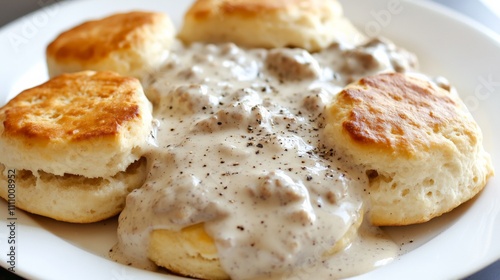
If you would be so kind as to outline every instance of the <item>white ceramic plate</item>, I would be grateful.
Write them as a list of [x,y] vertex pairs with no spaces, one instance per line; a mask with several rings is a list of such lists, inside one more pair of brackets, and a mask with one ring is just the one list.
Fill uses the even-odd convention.
[[[491,153],[496,170],[500,172],[500,131],[500,115],[498,107],[500,100],[500,41],[493,33],[482,30],[475,24],[453,13],[424,1],[372,0],[344,0],[343,4],[347,14],[359,28],[371,35],[383,35],[417,54],[420,60],[422,72],[447,77],[457,88],[483,130],[486,149]],[[401,256],[393,263],[353,279],[455,279],[469,275],[500,258],[500,178],[494,177],[479,196],[450,213],[425,224],[400,228],[385,229],[397,242],[404,243]],[[176,277],[147,272],[115,263],[107,259],[107,253],[116,240],[116,219],[89,225],[76,225],[57,222],[49,219],[27,214],[18,209],[15,214],[16,219],[16,272],[27,278],[47,279],[177,279]],[[20,19],[0,30],[0,59],[2,67],[0,78],[0,106],[22,90],[45,81],[47,77],[44,61],[44,51],[47,44],[60,32],[84,20],[100,17],[115,12],[137,8],[167,12],[178,25],[181,21],[184,12],[190,1],[136,0],[117,1],[88,0],[60,2]],[[10,234],[7,225],[8,212],[6,202],[0,201],[0,262],[2,266],[7,268],[8,238]]]

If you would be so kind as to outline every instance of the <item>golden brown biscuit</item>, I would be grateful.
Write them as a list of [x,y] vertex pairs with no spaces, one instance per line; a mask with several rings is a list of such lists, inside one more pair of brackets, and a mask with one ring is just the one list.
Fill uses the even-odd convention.
[[64,221],[83,223],[101,220],[115,215],[124,208],[125,198],[130,191],[141,186],[146,178],[146,161],[142,158],[152,127],[152,118],[151,105],[145,96],[138,80],[130,77],[124,77],[112,72],[101,72],[85,71],[56,77],[45,83],[22,92],[0,109],[0,154],[1,183],[0,196],[8,200],[7,179],[9,170],[16,172],[16,206],[26,211]]
[[275,1],[259,0],[198,0],[191,7],[185,16],[184,22],[178,37],[186,43],[199,42],[217,43],[222,42],[231,42],[246,47],[261,47],[265,48],[286,47],[297,47],[306,49],[310,51],[316,51],[326,47],[334,42],[339,41],[355,44],[362,42],[364,37],[343,15],[342,7],[337,0],[279,0]]
[[86,71],[72,74],[65,74],[52,79],[45,83],[22,92],[0,109],[0,151],[3,155],[0,162],[10,168],[23,169],[35,172],[40,170],[57,175],[72,174],[91,178],[112,176],[123,171],[133,162],[139,159],[142,155],[141,147],[145,144],[152,127],[151,105],[145,96],[138,79],[126,77],[110,72],[100,72]]
[[141,78],[147,73],[159,67],[167,56],[169,48],[174,41],[175,30],[170,18],[164,13],[135,11],[127,13],[116,14],[98,20],[88,21],[60,34],[56,39],[49,44],[46,50],[46,57],[50,76],[53,77],[63,73],[68,73],[86,70],[106,70],[113,71],[126,76]]
[[402,74],[391,73],[366,77],[346,87],[335,99],[327,111],[327,125],[324,132],[326,142],[338,152],[347,156],[365,172],[369,180],[369,186],[366,191],[371,207],[368,216],[374,225],[404,225],[423,222],[447,212],[476,195],[485,185],[488,179],[493,173],[490,157],[484,150],[482,144],[482,132],[456,93],[445,90],[424,79]]

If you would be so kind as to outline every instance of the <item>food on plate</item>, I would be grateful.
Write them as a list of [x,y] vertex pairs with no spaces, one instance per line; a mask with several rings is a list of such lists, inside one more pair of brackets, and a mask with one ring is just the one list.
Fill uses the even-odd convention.
[[[8,168],[19,170],[19,207],[34,213],[70,222],[92,222],[120,213],[117,243],[110,252],[110,258],[142,269],[157,270],[162,267],[176,274],[205,279],[277,279],[304,278],[331,279],[361,274],[393,260],[398,254],[399,247],[373,225],[400,225],[424,222],[454,208],[479,192],[493,172],[489,157],[483,150],[481,132],[452,87],[418,73],[416,56],[383,38],[367,38],[352,26],[336,0],[283,0],[198,0],[189,8],[177,40],[168,16],[152,12],[123,13],[84,23],[60,35],[47,47],[47,61],[51,75],[87,69],[108,70],[140,78],[141,82],[109,72],[81,72],[54,77],[46,83],[22,93],[0,109],[0,152],[11,151],[6,159],[0,159],[1,180],[6,180]],[[404,210],[396,213],[389,205]]]
[[339,41],[351,44],[356,44],[364,41],[365,37],[362,33],[358,31],[344,15],[340,3],[336,0],[277,0],[273,1],[263,0],[199,0],[194,3],[186,14],[182,28],[179,33],[179,38],[186,43],[198,42],[215,43],[231,42],[244,47],[261,47],[265,48],[288,47],[299,47],[311,51],[316,51],[327,47],[331,44]]
[[[119,216],[118,243],[111,253],[114,259],[140,268],[155,269],[158,265],[176,273],[206,279],[247,279],[271,277],[289,278],[313,273],[320,278],[344,277],[372,269],[375,264],[393,259],[397,253],[397,245],[388,245],[383,237],[363,238],[357,233],[370,225],[359,225],[365,210],[361,191],[366,181],[365,175],[353,169],[330,148],[325,146],[321,132],[325,126],[324,110],[336,93],[353,80],[376,73],[413,71],[417,64],[416,57],[386,40],[374,39],[355,46],[339,41],[313,53],[299,48],[245,48],[232,43],[209,44],[197,42],[174,46],[163,66],[143,80],[143,84],[154,105],[154,116],[159,122],[156,138],[158,145],[145,154],[151,167],[146,183],[127,197],[126,207]],[[370,247],[377,253],[366,257],[352,243]],[[355,268],[348,265],[359,255],[364,257]]]
[[476,195],[482,189],[493,172],[490,156],[483,150],[481,130],[453,88],[442,88],[427,79],[421,77],[396,73],[388,73],[363,78],[349,85],[340,92],[326,110],[325,140],[340,154],[349,158],[350,162],[361,167],[369,178],[369,183],[366,189],[369,205],[368,218],[374,225],[405,225],[424,222],[449,211]]
[[[0,181],[6,182],[8,170],[15,169],[18,174],[16,182],[16,207],[37,214],[68,222],[83,223],[98,221],[115,215],[121,211],[124,205],[126,195],[133,189],[142,186],[146,175],[146,161],[142,157],[142,149],[146,146],[152,127],[152,108],[145,96],[138,80],[130,77],[123,77],[111,72],[101,72],[86,71],[54,77],[45,83],[22,92],[0,109],[0,152],[2,156],[0,160],[2,175]],[[7,200],[7,184],[2,183],[0,195]]]
[[132,76],[140,79],[144,75],[158,67],[168,55],[168,51],[175,38],[175,29],[170,19],[166,14],[155,12],[134,11],[126,13],[116,14],[97,20],[87,21],[62,33],[49,44],[46,50],[46,57],[49,74],[52,77],[62,74],[87,70],[104,70],[113,71],[126,76]]

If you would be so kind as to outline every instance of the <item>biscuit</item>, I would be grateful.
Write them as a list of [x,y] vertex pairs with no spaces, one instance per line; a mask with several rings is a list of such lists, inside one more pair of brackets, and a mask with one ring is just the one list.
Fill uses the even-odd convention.
[[152,118],[151,105],[145,96],[138,80],[131,77],[124,77],[112,72],[86,71],[55,77],[45,83],[22,92],[0,109],[0,151],[3,155],[0,161],[1,181],[0,196],[8,201],[7,178],[8,169],[16,172],[16,207],[37,214],[68,222],[85,223],[102,220],[118,214],[124,207],[126,197],[130,191],[141,186],[146,178],[146,160],[142,157],[152,128]]
[[438,87],[428,80],[419,77],[395,73],[388,73],[363,78],[357,82],[349,85],[334,98],[333,102],[326,110],[326,126],[324,130],[325,143],[353,162],[367,175],[369,184],[365,191],[371,208],[367,213],[370,221],[375,225],[404,225],[424,222],[449,211],[476,195],[482,189],[493,174],[490,156],[485,152],[482,143],[482,132],[456,92]]
[[184,43],[203,42],[211,43],[232,42],[240,46],[252,48],[259,47],[265,48],[292,47],[303,48],[310,51],[317,51],[326,47],[335,42],[343,42],[351,44],[356,44],[364,41],[364,36],[344,17],[342,8],[339,2],[335,0],[281,0],[277,1],[257,0],[198,0],[190,8],[185,16],[183,25],[178,36]]
[[1,163],[10,168],[27,170],[35,173],[39,170],[61,176],[68,174],[79,175],[91,178],[113,176],[119,172],[125,171],[128,166],[142,156],[141,148],[145,145],[152,128],[152,110],[151,105],[144,95],[140,82],[134,78],[121,76],[111,72],[101,72],[86,71],[70,74],[66,74],[53,78],[45,83],[22,92],[0,109],[0,143]]
[[63,73],[69,73],[87,70],[106,70],[113,71],[126,76],[132,76],[140,79],[145,75],[159,67],[168,55],[169,49],[175,38],[175,29],[169,17],[165,14],[154,12],[147,12],[135,11],[127,13],[116,14],[97,20],[87,21],[62,33],[47,46],[46,55],[49,76],[53,77]]
[[[222,267],[214,241],[206,232],[203,224],[197,224],[177,231],[162,229],[153,230],[151,233],[148,251],[148,257],[156,264],[178,274],[190,277],[215,280],[224,279],[229,279],[229,277]],[[337,241],[333,247],[326,250],[323,254],[327,256],[333,255],[343,250],[348,247],[357,235],[357,231],[361,225],[364,216],[360,214],[341,239]]]

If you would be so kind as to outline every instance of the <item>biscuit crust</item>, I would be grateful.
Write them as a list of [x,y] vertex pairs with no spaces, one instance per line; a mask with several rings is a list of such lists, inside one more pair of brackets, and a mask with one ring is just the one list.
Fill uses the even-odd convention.
[[282,0],[274,1],[256,0],[239,0],[235,1],[221,0],[198,0],[191,7],[185,16],[184,23],[178,37],[186,43],[199,42],[207,42],[211,43],[230,42],[246,47],[261,47],[265,48],[288,47],[299,47],[312,51],[316,51],[326,47],[332,43],[339,40],[354,44],[364,40],[364,36],[344,17],[341,5],[335,0]]
[[161,20],[161,15],[156,13],[142,12],[132,12],[128,13],[116,14],[101,20],[94,20],[83,23],[61,34],[58,39],[50,43],[47,48],[47,55],[55,56],[61,60],[70,59],[91,60],[98,60],[107,56],[111,52],[120,49],[130,49],[136,44],[141,43],[145,38],[145,34],[138,32],[142,26],[152,25]]
[[[367,77],[360,80],[357,84],[349,86],[338,95],[337,104],[349,104],[349,112],[339,112],[346,109],[340,106],[334,106],[330,109],[332,114],[346,114],[342,124],[344,130],[355,144],[386,153],[394,153],[409,158],[417,156],[419,152],[433,148],[432,138],[428,136],[439,131],[450,122],[460,118],[457,108],[458,104],[447,91],[434,87],[429,83],[399,74],[394,73]],[[464,124],[462,131],[469,145],[477,145],[474,125]]]
[[[140,116],[140,109],[135,97],[139,82],[133,78],[124,77],[108,72],[94,74],[90,71],[79,74],[59,76],[39,86],[24,91],[9,102],[2,110],[5,114],[3,134],[7,137],[40,141],[55,141],[62,138],[66,141],[74,142],[111,137],[116,137],[120,132],[121,125]],[[94,109],[99,106],[99,110]]]
[[461,100],[456,91],[443,89],[426,79],[409,74],[387,73],[364,78],[348,86],[335,97],[332,104],[326,109],[327,124],[324,131],[325,143],[339,154],[345,157],[362,172],[366,174],[368,182],[366,194],[370,206],[367,215],[371,223],[378,226],[395,225],[405,225],[424,222],[450,211],[473,197],[482,190],[493,173],[491,159],[482,146],[482,132]]
[[[229,1],[219,0],[202,0],[194,3],[189,12],[193,17],[201,20],[217,15],[221,16],[236,15],[254,17],[262,13],[275,14],[285,10],[301,9],[309,12],[320,13],[321,9],[325,7],[324,3],[329,1],[291,0],[278,0],[274,1],[262,0],[256,0],[252,1],[244,0],[233,0]],[[338,16],[342,15],[342,9],[338,7],[335,7],[333,16]],[[337,2],[336,5],[340,5]]]
[[121,76],[111,72],[101,72],[86,71],[77,73],[61,75],[33,88],[24,91],[10,101],[0,109],[0,151],[5,155],[0,162],[11,168],[24,169],[34,172],[40,170],[57,175],[71,174],[89,177],[108,177],[125,170],[130,164],[141,157],[140,148],[145,144],[152,127],[151,105],[145,96],[139,81],[134,78]]
[[158,67],[166,56],[175,36],[175,29],[169,17],[163,13],[139,11],[131,11],[133,12],[115,14],[104,18],[85,22],[62,33],[47,46],[46,53],[50,77],[61,74],[86,70],[107,70],[139,78]]

